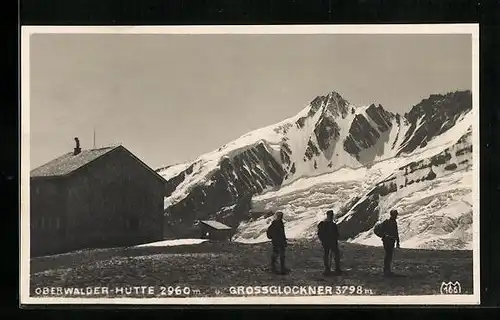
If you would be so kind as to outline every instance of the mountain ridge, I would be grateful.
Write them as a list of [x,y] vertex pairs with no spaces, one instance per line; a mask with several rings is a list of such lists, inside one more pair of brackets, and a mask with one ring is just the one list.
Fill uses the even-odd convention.
[[[409,112],[402,115],[385,110],[382,105],[373,103],[367,106],[355,106],[335,91],[315,98],[297,114],[276,124],[252,131],[228,143],[189,162],[166,167],[157,171],[168,180],[165,207],[170,225],[188,231],[194,219],[219,218],[222,211],[254,196],[279,189],[303,178],[328,174],[344,168],[370,167],[383,160],[403,157],[416,151],[431,148],[434,142],[445,139],[447,133],[459,124],[469,119],[472,106],[471,92],[467,90],[441,94],[433,94],[412,107]],[[227,218],[229,224],[236,228],[245,217],[233,219],[229,213]],[[436,143],[435,149],[447,141]]]

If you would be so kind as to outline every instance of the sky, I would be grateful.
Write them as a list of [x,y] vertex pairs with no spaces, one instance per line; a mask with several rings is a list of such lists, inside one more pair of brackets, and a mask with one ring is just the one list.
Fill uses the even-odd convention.
[[32,169],[74,149],[74,137],[79,137],[83,149],[93,148],[94,128],[96,147],[121,144],[153,168],[189,161],[251,131],[283,120],[296,114],[317,96],[336,91],[354,105],[382,104],[386,110],[403,114],[420,101],[431,94],[472,89],[472,41],[470,35],[345,35],[323,34],[289,35],[221,35],[67,34],[34,34],[30,40],[30,160]]

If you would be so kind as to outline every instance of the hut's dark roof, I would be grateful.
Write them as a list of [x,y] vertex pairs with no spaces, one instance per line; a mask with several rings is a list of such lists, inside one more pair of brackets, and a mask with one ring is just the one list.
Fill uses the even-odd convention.
[[231,230],[232,228],[217,221],[211,220],[203,220],[199,222],[202,223],[211,227],[218,230]]
[[63,176],[72,172],[93,161],[118,147],[114,146],[112,147],[105,147],[97,149],[82,150],[79,154],[75,155],[71,152],[65,154],[43,165],[34,169],[30,173],[30,177],[44,177]]
[[78,154],[74,156],[73,152],[67,153],[33,170],[29,173],[31,178],[42,178],[64,176],[71,174],[84,166],[90,163],[115,150],[122,150],[136,160],[138,164],[144,167],[163,183],[167,182],[163,177],[128,150],[121,145],[117,146],[111,146],[94,149],[83,150]]

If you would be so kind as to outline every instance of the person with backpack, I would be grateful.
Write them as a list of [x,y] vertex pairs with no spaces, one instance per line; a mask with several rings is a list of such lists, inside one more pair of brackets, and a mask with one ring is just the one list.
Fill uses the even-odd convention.
[[331,258],[333,253],[335,260],[335,274],[338,275],[342,273],[340,266],[340,253],[338,245],[339,234],[337,225],[333,219],[334,214],[333,210],[328,210],[326,214],[327,216],[325,220],[321,221],[318,225],[318,237],[322,245],[324,253],[323,260],[324,258],[324,275],[331,275]]
[[[273,221],[267,230],[267,237],[271,240],[272,244],[271,269],[273,273],[278,273],[285,274],[291,270],[285,267],[285,248],[287,245],[287,241],[284,229],[283,216],[283,212],[277,212]],[[279,273],[276,267],[277,260],[278,256],[280,259],[280,271]]]
[[400,242],[398,228],[396,218],[397,220],[398,212],[397,210],[391,210],[390,213],[390,218],[389,218],[378,224],[374,228],[374,232],[377,236],[381,238],[385,252],[384,263],[384,275],[389,276],[393,275],[391,268],[395,243],[397,248],[400,248]]

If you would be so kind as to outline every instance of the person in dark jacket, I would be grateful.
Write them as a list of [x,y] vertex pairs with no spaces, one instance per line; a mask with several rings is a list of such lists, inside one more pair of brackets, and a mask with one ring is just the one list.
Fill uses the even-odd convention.
[[276,266],[278,256],[280,259],[280,273],[284,274],[290,271],[285,265],[285,248],[287,245],[287,241],[284,229],[283,216],[283,212],[277,212],[273,221],[269,227],[267,233],[269,239],[271,239],[272,245],[271,268],[272,272],[278,273]]
[[390,210],[390,218],[386,219],[383,223],[382,229],[383,231],[382,238],[383,246],[385,251],[384,264],[384,275],[388,276],[393,275],[391,268],[395,243],[397,248],[400,248],[400,242],[398,228],[396,218],[397,220],[398,212],[397,210]]
[[335,274],[341,274],[340,261],[340,253],[338,245],[339,234],[337,224],[333,221],[334,212],[330,210],[326,212],[327,216],[325,220],[321,221],[318,225],[318,236],[321,242],[323,249],[324,253],[323,257],[324,263],[324,274],[327,275],[331,274],[331,255],[334,254],[335,264]]

